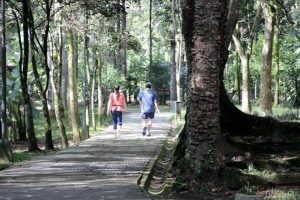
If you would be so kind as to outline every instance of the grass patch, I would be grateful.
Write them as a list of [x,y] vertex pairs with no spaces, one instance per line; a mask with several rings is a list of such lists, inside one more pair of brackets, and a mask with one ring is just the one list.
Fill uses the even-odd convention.
[[272,188],[264,192],[265,197],[263,198],[266,200],[293,200],[300,199],[300,190],[298,189],[295,190],[291,189],[285,190],[287,189],[274,189]]
[[8,163],[4,164],[0,164],[0,170],[3,170],[10,167],[18,164],[24,161],[30,160],[35,157],[41,155],[45,153],[43,151],[35,152],[29,152],[25,151],[23,152],[14,152],[12,155],[12,160]]
[[262,170],[262,171],[255,169],[251,169],[253,170],[248,171],[250,170],[241,170],[243,174],[253,175],[255,176],[259,176],[263,178],[270,179],[276,177],[277,173],[273,171],[267,170]]

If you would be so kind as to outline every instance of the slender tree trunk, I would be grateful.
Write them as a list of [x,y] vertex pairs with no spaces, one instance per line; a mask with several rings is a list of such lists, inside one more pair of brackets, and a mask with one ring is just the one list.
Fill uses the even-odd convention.
[[96,50],[97,49],[93,48],[92,53],[93,53],[92,57],[93,63],[92,80],[91,93],[90,97],[91,111],[91,116],[92,126],[94,130],[96,130],[96,126],[95,113],[94,103],[95,89],[96,79],[97,63],[96,58],[97,60],[96,55]]
[[74,48],[74,37],[73,32],[72,30],[68,30],[68,65],[69,79],[68,77],[69,85],[69,97],[70,103],[69,101],[70,107],[70,114],[72,127],[73,133],[73,142],[78,144],[81,140],[81,138],[79,120],[78,104],[77,93],[76,71],[75,58],[74,53],[75,55]]
[[66,48],[65,49],[67,39],[66,38],[66,28],[64,27],[62,27],[62,37],[63,37],[62,41],[63,43],[61,44],[62,48],[62,61],[61,59],[62,65],[62,84],[61,91],[63,107],[66,108],[67,108],[68,104],[68,69],[68,60]]
[[[17,117],[19,132],[19,137],[20,141],[27,141],[26,134],[26,126],[25,121],[24,119],[24,124],[22,120],[21,105],[22,104],[21,101],[19,101],[17,115],[19,117]],[[16,21],[17,32],[18,34],[19,49],[20,55],[18,64],[19,70],[20,73],[22,68],[23,54],[23,48],[22,44],[21,31],[19,22],[17,14],[15,11],[12,11],[13,14]],[[25,116],[24,117],[25,119]]]
[[152,38],[152,6],[153,0],[150,0],[149,3],[150,4],[149,7],[149,72],[148,79],[151,80],[152,72],[152,65],[153,61],[152,54],[153,43]]
[[[123,73],[126,78],[127,74],[127,59],[126,42],[127,38],[126,37],[124,38],[123,39],[121,51],[121,68]],[[123,0],[122,1],[122,5],[124,8],[125,9],[123,13],[122,14],[122,31],[124,36],[128,35],[126,33],[127,21],[126,6],[125,2],[127,1]]]
[[[58,40],[54,41],[53,44],[53,48],[52,52],[53,52],[52,58],[53,68],[52,67],[51,81],[53,90],[54,100],[54,108],[56,119],[59,129],[61,137],[62,143],[62,147],[67,149],[68,145],[68,139],[67,139],[65,126],[63,121],[64,115],[64,108],[62,102],[61,93],[62,89],[62,85],[63,63],[66,62],[62,60],[66,57],[63,56],[64,48],[65,40],[64,42],[65,36],[65,32],[63,31],[63,27],[59,27],[59,36]],[[58,15],[58,23],[61,23],[62,18],[60,12]]]
[[265,22],[264,42],[262,52],[262,65],[261,69],[260,88],[260,92],[259,96],[260,100],[259,105],[260,110],[263,116],[264,115],[272,114],[272,93],[271,89],[272,83],[272,73],[271,75],[272,67],[272,51],[274,32],[274,21],[275,23],[274,16],[274,7],[270,4],[269,4],[267,0],[261,0],[261,6],[263,11]]
[[33,119],[32,110],[32,106],[30,96],[28,92],[27,75],[28,71],[29,53],[29,38],[28,33],[29,29],[28,25],[29,13],[29,4],[28,0],[23,0],[22,3],[22,11],[23,17],[22,15],[23,27],[23,39],[24,51],[23,66],[20,67],[20,76],[22,93],[24,104],[24,108],[26,123],[26,132],[28,135],[28,147],[29,151],[35,151],[39,150],[38,146],[37,145],[37,140],[35,134]]
[[[54,147],[52,139],[51,123],[50,116],[48,108],[48,104],[46,94],[43,89],[43,87],[37,67],[36,54],[34,36],[35,32],[34,27],[34,22],[33,15],[31,9],[30,10],[30,21],[29,19],[30,24],[29,28],[30,30],[30,34],[31,58],[33,73],[35,78],[35,82],[39,92],[41,99],[42,103],[42,107],[45,123],[44,122],[45,134],[45,150],[54,150]],[[47,58],[44,59],[47,61]]]
[[251,108],[249,90],[249,59],[250,59],[249,55],[244,53],[241,42],[240,41],[238,38],[236,31],[233,35],[233,39],[235,43],[237,52],[239,53],[241,61],[242,71],[242,111],[248,113],[250,113],[251,112]]
[[181,101],[181,79],[180,81],[181,75],[181,69],[182,61],[181,63],[182,55],[182,35],[180,34],[178,34],[179,38],[178,36],[177,43],[178,44],[177,46],[176,61],[177,59],[176,64],[177,62],[176,67],[176,89],[177,93],[176,98],[177,96],[177,101]]
[[101,59],[101,55],[100,53],[97,60],[96,58],[96,63],[98,75],[97,78],[98,76],[98,126],[101,127],[102,125],[102,115],[103,117],[102,113],[103,113],[102,109],[103,103],[102,105],[103,99],[103,97],[102,92],[103,94],[102,87],[102,66]]
[[83,101],[82,99],[83,105],[82,129],[81,132],[82,140],[86,140],[89,136],[89,127],[87,123],[87,116],[89,112],[88,107],[87,94],[88,90],[87,87],[88,83],[87,78],[87,63],[88,61],[87,56],[88,46],[87,27],[88,23],[87,14],[85,17],[85,28],[83,37],[83,41],[84,47],[83,46],[84,56],[84,60],[82,73],[82,93]]
[[5,31],[5,1],[1,0],[0,5],[0,49],[1,47],[0,55],[1,75],[2,80],[1,85],[2,83],[2,93],[1,112],[1,130],[0,139],[2,140],[6,140],[8,139],[7,126],[7,110],[6,91],[6,44],[5,40],[6,36]]
[[[118,70],[122,71],[122,64],[121,53],[122,45],[120,41],[116,47],[114,54],[114,60],[115,66],[116,66]],[[121,34],[121,13],[120,9],[117,13],[116,26],[116,31],[119,35],[120,38]],[[117,4],[120,5],[121,5],[121,0],[117,0]]]
[[236,46],[236,49],[239,55],[241,60],[242,74],[242,111],[248,113],[252,112],[251,111],[250,94],[249,77],[250,73],[249,72],[249,64],[252,53],[253,44],[254,38],[256,34],[259,21],[260,21],[261,15],[261,7],[259,7],[256,13],[256,16],[253,23],[251,29],[249,24],[250,37],[247,43],[247,47],[244,49],[238,33],[239,27],[237,24],[236,29],[232,37]]
[[240,60],[239,59],[238,53],[236,50],[236,57],[234,65],[234,87],[235,95],[237,95],[238,99],[238,103],[240,106],[241,101],[240,88],[240,69],[239,64]]
[[274,104],[276,107],[279,103],[279,97],[280,89],[279,84],[280,84],[279,80],[280,72],[280,31],[279,16],[278,11],[279,13],[279,8],[277,8],[276,11],[276,26],[275,43],[275,50],[274,48],[275,54],[275,61],[276,65],[275,76],[275,91],[274,100]]
[[176,5],[176,0],[172,0],[171,5],[172,3],[172,24],[173,24],[171,32],[171,57],[171,72],[170,95],[170,100],[174,102],[175,101],[177,101],[177,94],[176,85],[177,87],[176,78],[177,71],[176,54],[176,44],[177,26],[175,13]]

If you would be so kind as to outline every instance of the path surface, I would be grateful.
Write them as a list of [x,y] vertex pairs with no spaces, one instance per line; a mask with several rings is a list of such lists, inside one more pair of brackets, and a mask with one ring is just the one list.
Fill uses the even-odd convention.
[[108,200],[112,199],[116,200],[131,199],[152,199],[136,184],[142,174],[147,174],[151,168],[170,128],[169,118],[171,113],[162,112],[155,117],[154,124],[151,133],[152,137],[142,136],[141,134],[140,115],[138,109],[130,109],[128,114],[124,118],[121,137],[115,140],[110,127],[100,134],[83,142],[78,146],[74,146],[66,150],[61,151],[26,162],[19,166],[5,170],[0,173],[0,199],[30,199],[34,200],[39,199],[48,200],[71,199],[94,200],[103,199]]

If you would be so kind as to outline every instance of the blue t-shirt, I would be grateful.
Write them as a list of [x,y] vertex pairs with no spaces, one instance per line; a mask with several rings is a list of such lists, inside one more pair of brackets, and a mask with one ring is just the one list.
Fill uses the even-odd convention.
[[139,93],[138,99],[139,99],[142,105],[142,107],[141,108],[143,113],[151,112],[155,112],[155,105],[154,103],[157,98],[157,95],[155,91],[151,89],[145,89]]

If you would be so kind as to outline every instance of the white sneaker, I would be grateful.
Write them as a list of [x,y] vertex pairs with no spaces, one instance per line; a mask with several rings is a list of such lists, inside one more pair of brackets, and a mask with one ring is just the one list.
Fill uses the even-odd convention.
[[151,136],[150,132],[147,128],[146,132],[146,136]]

